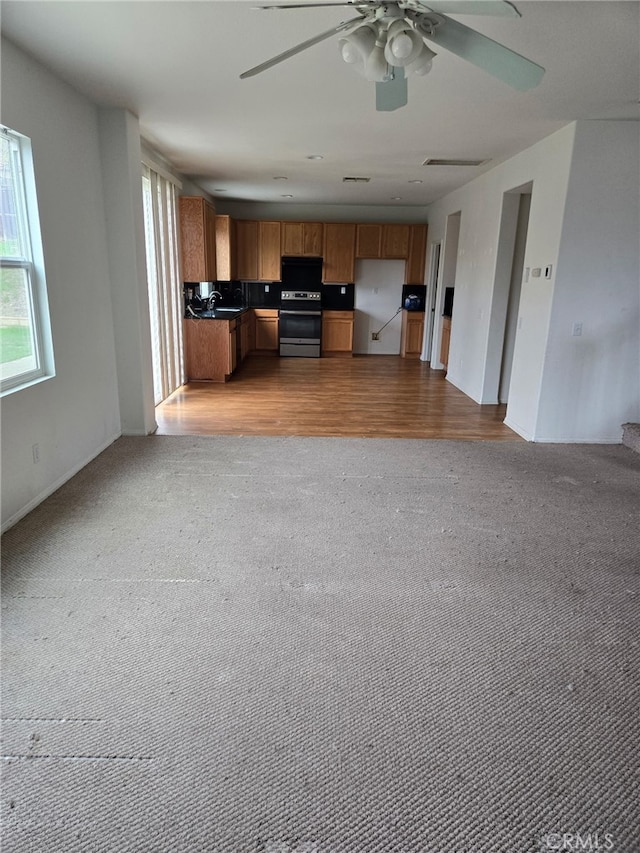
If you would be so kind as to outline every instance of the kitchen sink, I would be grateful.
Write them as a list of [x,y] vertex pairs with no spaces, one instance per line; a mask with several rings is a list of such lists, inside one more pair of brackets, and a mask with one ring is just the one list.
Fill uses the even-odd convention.
[[243,311],[243,308],[221,307],[223,308],[217,308],[213,310],[204,310],[196,315],[202,318],[222,318],[236,315]]

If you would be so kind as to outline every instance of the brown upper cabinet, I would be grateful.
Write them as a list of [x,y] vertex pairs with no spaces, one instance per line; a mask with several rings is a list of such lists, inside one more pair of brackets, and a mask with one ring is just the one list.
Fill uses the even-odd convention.
[[409,236],[409,247],[405,270],[405,284],[424,284],[425,280],[425,262],[427,238],[428,229],[426,225],[411,225]]
[[242,220],[237,220],[235,225],[236,233],[236,273],[239,280],[258,280],[258,221]]
[[378,259],[382,257],[382,236],[383,226],[378,224],[358,224],[356,232],[356,258],[371,258]]
[[384,224],[382,231],[382,257],[386,259],[405,259],[409,256],[410,225],[390,224]]
[[303,256],[322,257],[323,253],[324,224],[320,222],[286,222],[282,222],[282,256]]
[[215,232],[216,230],[216,260],[217,276],[220,281],[230,281],[237,278],[236,265],[236,223],[229,215],[216,215]]
[[323,269],[323,282],[348,283],[355,281],[355,259],[356,225],[349,223],[326,223],[324,228]]
[[410,226],[399,224],[373,224],[367,223],[357,225],[356,250],[356,257],[361,258],[388,259],[406,259],[409,253],[410,235]]
[[237,220],[235,224],[236,234],[236,275],[240,280],[267,281],[279,281],[281,277],[281,223],[268,221]]
[[184,196],[179,198],[179,208],[182,281],[189,282],[214,281],[218,278],[216,267],[216,216],[214,208],[205,198]]
[[260,221],[258,239],[258,278],[262,281],[281,281],[281,221]]
[[[207,231],[206,220],[214,209],[203,199],[181,199],[181,221],[184,281],[232,280],[281,281],[281,256],[299,256],[324,257],[323,282],[353,283],[355,275],[355,258],[406,259],[405,284],[424,284],[427,225],[370,224],[237,220],[225,215],[215,216],[215,244],[213,250],[202,235]],[[186,258],[185,247],[193,245],[189,241],[192,234],[200,234],[199,250],[192,253],[200,260],[200,268],[185,267]],[[192,225],[194,207],[201,211],[196,217],[198,228]],[[213,276],[205,259],[213,257]],[[183,202],[196,202],[185,206],[189,215],[182,213]],[[187,279],[187,272],[195,276]]]

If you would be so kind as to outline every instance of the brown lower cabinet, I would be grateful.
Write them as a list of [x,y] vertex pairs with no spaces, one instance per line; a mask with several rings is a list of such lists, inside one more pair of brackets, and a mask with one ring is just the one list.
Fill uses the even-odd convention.
[[277,355],[279,351],[279,330],[278,309],[271,309],[255,308],[253,311],[255,318],[255,351],[260,354],[268,354]]
[[187,380],[202,380],[224,382],[229,379],[236,367],[237,333],[237,320],[183,319],[183,329]]
[[443,317],[442,321],[440,355],[440,359],[446,370],[448,367],[451,328],[451,317]]
[[424,312],[415,312],[403,310],[402,315],[401,340],[401,357],[419,358],[422,348],[424,328],[424,320],[425,316]]
[[354,311],[324,310],[322,316],[321,355],[327,357],[335,356],[349,357],[353,355]]

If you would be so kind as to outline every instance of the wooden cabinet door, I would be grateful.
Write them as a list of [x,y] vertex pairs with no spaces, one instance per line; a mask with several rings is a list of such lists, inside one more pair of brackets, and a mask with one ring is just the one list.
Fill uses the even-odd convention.
[[401,351],[400,353],[402,357],[419,357],[421,353],[424,328],[424,312],[410,312],[403,309],[402,316],[401,345]]
[[258,277],[260,281],[281,281],[281,223],[276,221],[260,221],[258,243],[259,250]]
[[406,225],[392,224],[384,224],[382,231],[382,248],[381,257],[387,259],[405,259],[409,256],[410,226]]
[[285,222],[282,223],[282,256],[299,256],[303,255],[304,243],[303,226],[303,222]]
[[217,277],[216,273],[215,234],[215,210],[204,198],[184,196],[179,199],[180,241],[182,277],[182,281],[189,282],[214,281]]
[[322,257],[323,251],[323,223],[317,222],[286,222],[282,223],[282,256],[299,256]]
[[230,281],[237,278],[236,272],[235,255],[235,222],[227,215],[216,215],[215,222],[216,244],[216,259],[217,279],[223,281]]
[[353,345],[354,311],[323,311],[322,320],[322,335],[321,342],[322,354],[326,356],[352,356]]
[[274,309],[254,309],[255,319],[255,348],[257,351],[274,352],[278,352],[279,348],[279,339],[278,312]]
[[258,280],[258,223],[255,221],[243,220],[236,220],[236,236],[237,240],[236,251],[236,271],[237,277],[241,280],[245,280],[254,281]]
[[215,209],[210,205],[205,203],[204,209],[205,247],[205,277],[202,281],[216,281],[218,277],[216,265],[216,218]]
[[445,316],[442,320],[440,356],[440,360],[446,369],[448,367],[451,327],[451,319]]
[[370,258],[377,259],[382,256],[382,246],[383,226],[378,224],[358,224],[356,234],[356,258]]
[[303,237],[302,256],[322,257],[323,253],[323,245],[324,227],[322,222],[305,222],[303,225]]
[[235,370],[237,366],[237,337],[238,331],[235,320],[229,325],[229,337],[228,360],[228,375],[231,375]]
[[323,282],[348,283],[353,282],[355,277],[355,246],[356,224],[332,223],[325,223],[324,230],[324,251]]
[[212,319],[183,319],[183,330],[186,374],[189,380],[204,380],[222,382],[227,380],[235,368],[235,320],[231,321]]
[[410,228],[409,252],[405,268],[405,284],[425,284],[425,263],[427,236],[427,225],[412,225]]

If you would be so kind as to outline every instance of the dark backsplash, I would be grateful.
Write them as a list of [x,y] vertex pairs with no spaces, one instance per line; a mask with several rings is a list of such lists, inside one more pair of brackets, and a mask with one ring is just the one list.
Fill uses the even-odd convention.
[[326,284],[322,286],[322,308],[326,310],[354,310],[355,287],[353,283],[349,284]]

